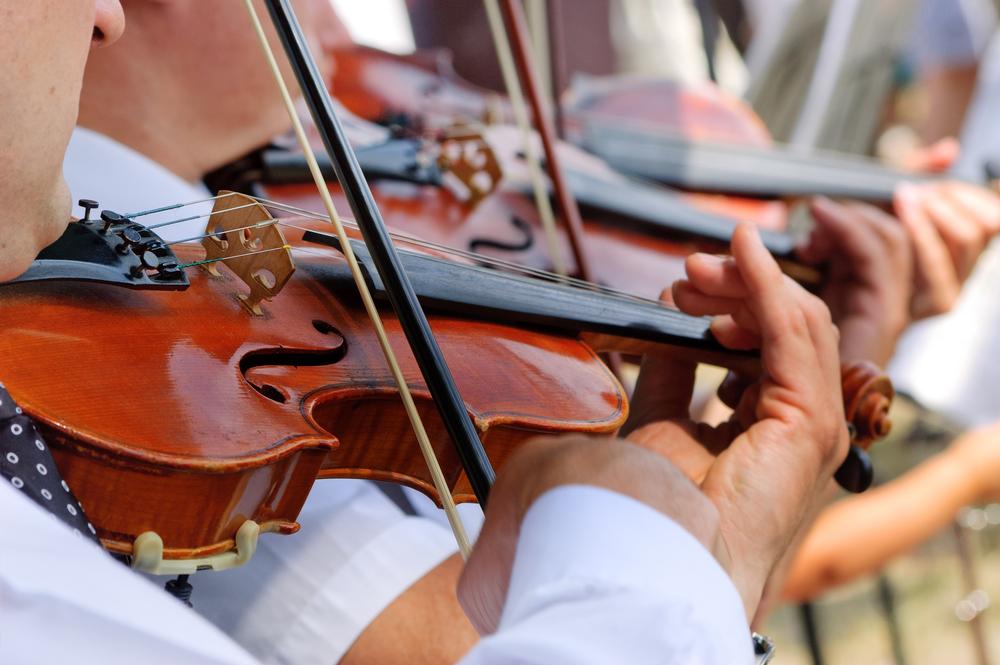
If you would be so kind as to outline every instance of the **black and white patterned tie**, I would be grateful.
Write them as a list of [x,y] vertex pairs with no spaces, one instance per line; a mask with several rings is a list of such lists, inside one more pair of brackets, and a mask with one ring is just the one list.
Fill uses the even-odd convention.
[[16,404],[4,387],[0,383],[0,478],[9,483],[68,525],[78,534],[97,542],[96,530],[88,521],[80,505],[59,473],[48,447],[29,419]]

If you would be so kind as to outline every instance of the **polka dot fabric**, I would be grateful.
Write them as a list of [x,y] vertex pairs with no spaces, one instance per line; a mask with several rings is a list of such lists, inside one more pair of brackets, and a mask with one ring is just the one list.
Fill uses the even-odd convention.
[[0,482],[8,482],[42,506],[73,529],[79,535],[97,542],[96,530],[87,520],[82,508],[59,473],[47,445],[37,432],[29,419],[14,402],[4,387],[0,383]]

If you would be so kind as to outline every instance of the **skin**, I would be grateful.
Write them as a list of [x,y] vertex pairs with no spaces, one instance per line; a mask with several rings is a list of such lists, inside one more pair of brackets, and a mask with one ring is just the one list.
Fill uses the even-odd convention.
[[954,520],[956,513],[964,506],[998,500],[1000,485],[997,480],[1000,463],[1000,426],[995,425],[964,434],[946,450],[894,481],[861,495],[852,496],[839,501],[823,512],[809,532],[791,565],[782,593],[783,600],[806,601],[814,598],[834,587],[878,570],[888,562],[931,537]]
[[921,72],[921,84],[924,89],[928,105],[919,127],[920,134],[924,141],[930,143],[946,137],[959,135],[970,101],[974,93],[979,69],[978,62],[970,65],[946,67],[929,67]]
[[0,24],[5,36],[0,41],[0,61],[5,63],[4,90],[0,97],[0,142],[7,166],[0,178],[0,199],[4,212],[0,224],[0,282],[15,277],[23,271],[40,250],[58,237],[70,219],[69,192],[62,175],[62,159],[76,119],[84,65],[91,49],[112,43],[120,37],[124,24],[118,0],[91,0],[66,3],[58,0],[23,2],[4,0],[0,5]]
[[[985,243],[995,232],[997,196],[980,189],[957,183],[939,183],[904,189],[895,202],[902,224],[881,209],[858,203],[815,199],[810,207],[816,226],[799,256],[803,261],[826,264],[830,279],[821,294],[840,330],[840,357],[884,363],[890,357],[897,338],[911,321],[949,310]],[[1000,475],[1000,437],[991,438],[989,429],[957,442],[953,449],[929,461],[915,471],[872,492],[844,499],[827,508],[838,492],[832,484],[808,512],[807,523],[817,520],[812,530],[803,530],[774,569],[758,617],[781,597],[786,576],[790,576],[783,596],[798,599],[813,597],[832,586],[873,570],[949,523],[958,508],[989,492],[989,479]],[[653,358],[646,358],[633,401],[629,428],[668,416],[657,396],[679,389]],[[711,458],[702,449],[676,450],[672,460],[695,480]],[[736,407],[732,389],[741,389],[744,383],[730,379],[719,390],[724,402]],[[974,231],[959,235],[950,226],[958,223]],[[930,201],[932,195],[940,196],[956,214],[949,214],[940,201]],[[953,200],[961,196],[968,197],[968,203]]]
[[[842,282],[854,284],[848,291],[831,284],[834,293],[823,293],[835,312],[850,314],[842,325],[841,354],[847,359],[867,359],[884,365],[900,333],[910,322],[947,312],[954,305],[981,252],[1000,229],[1000,210],[995,193],[956,181],[900,186],[893,203],[909,246],[909,262],[899,239],[877,210],[847,204],[837,219],[833,209],[814,209],[820,237],[815,236],[803,256],[819,259],[829,255],[828,243],[837,247],[836,253],[850,258],[849,268],[839,267]],[[814,598],[831,588],[878,569],[897,556],[909,550],[949,524],[962,506],[996,498],[997,489],[990,480],[1000,474],[1000,430],[994,427],[964,435],[952,447],[895,480],[866,494],[843,498],[820,513],[813,528],[803,535],[801,546],[792,549],[780,567],[770,590],[786,599],[804,600]],[[900,290],[903,274],[913,275],[908,293]]]
[[[289,128],[288,117],[242,2],[205,2],[201,0],[123,0],[130,28],[114,48],[95,53],[88,65],[80,108],[80,125],[110,136],[150,157],[190,182],[262,145]],[[314,53],[322,55],[344,40],[346,33],[327,0],[297,0],[293,4]],[[262,1],[255,4],[288,83],[294,90],[295,81]],[[332,72],[333,60],[321,58],[320,68]]]
[[481,633],[495,632],[501,616],[517,542],[518,525],[533,501],[553,487],[580,482],[610,489],[644,502],[676,521],[700,541],[729,573],[742,597],[748,618],[754,615],[769,574],[802,525],[808,507],[817,500],[846,451],[848,442],[841,401],[836,331],[824,304],[782,274],[752,226],[743,223],[734,234],[731,259],[694,254],[687,262],[688,279],[674,286],[674,297],[684,312],[714,316],[712,327],[720,342],[731,348],[759,348],[766,371],[741,397],[732,421],[716,428],[689,419],[689,404],[695,375],[691,364],[662,356],[644,366],[644,372],[662,377],[670,371],[676,388],[661,394],[661,413],[669,419],[634,423],[627,441],[578,437],[538,442],[525,447],[499,474],[482,532],[460,580],[459,594],[463,607]]

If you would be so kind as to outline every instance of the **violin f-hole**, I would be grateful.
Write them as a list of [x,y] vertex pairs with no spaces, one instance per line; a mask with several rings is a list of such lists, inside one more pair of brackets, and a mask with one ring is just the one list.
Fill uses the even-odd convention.
[[484,249],[489,249],[512,252],[519,252],[529,250],[534,244],[534,235],[532,225],[515,215],[510,218],[511,226],[523,236],[518,241],[508,242],[487,238],[473,238],[468,241],[468,251],[477,253]]
[[291,399],[290,391],[281,385],[277,379],[287,368],[308,367],[316,367],[337,364],[347,355],[347,343],[345,338],[336,327],[326,321],[314,320],[312,325],[318,333],[331,337],[331,345],[326,348],[272,348],[255,350],[243,356],[240,360],[239,365],[242,376],[249,386],[262,396],[273,402],[284,404]]

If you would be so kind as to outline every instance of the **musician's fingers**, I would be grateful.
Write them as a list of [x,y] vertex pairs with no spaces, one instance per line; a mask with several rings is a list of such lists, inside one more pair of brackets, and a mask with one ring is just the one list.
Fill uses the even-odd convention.
[[1000,195],[995,191],[982,187],[960,182],[950,182],[945,188],[947,195],[958,205],[990,236],[1000,233]]
[[755,228],[748,224],[740,224],[733,236],[732,253],[748,290],[747,309],[755,318],[760,331],[762,358],[767,371],[782,385],[798,386],[811,379],[809,369],[818,365],[826,383],[834,374],[839,378],[839,355],[837,351],[837,336],[833,326],[829,309],[817,298],[782,274],[776,262],[763,245]]
[[917,281],[912,309],[913,318],[921,318],[949,311],[956,301],[959,291],[959,281],[949,251],[923,206],[923,196],[919,188],[909,183],[902,183],[896,190],[894,197],[894,208],[901,223],[907,231],[913,247],[913,258]]
[[[821,247],[825,245],[831,258],[838,257],[850,261],[853,272],[864,272],[871,266],[885,261],[885,244],[891,243],[900,245],[906,241],[905,234],[893,218],[872,206],[861,204],[844,204],[822,197],[818,197],[811,202],[811,211],[816,224],[814,238],[819,237]],[[807,245],[806,257],[809,249]]]
[[948,170],[957,158],[960,152],[960,143],[953,137],[945,137],[928,146],[913,151],[904,159],[900,165],[904,169],[920,173],[941,173]]
[[717,315],[734,312],[742,306],[742,299],[707,295],[687,280],[679,280],[672,286],[673,303],[682,311],[693,316]]
[[625,435],[652,422],[671,419],[690,419],[690,406],[694,388],[697,364],[668,353],[651,353],[644,356],[631,401],[628,420],[622,428],[621,434]]
[[961,283],[969,276],[988,239],[986,231],[964,207],[947,194],[947,189],[941,188],[938,196],[925,196],[925,204],[928,215],[946,245],[951,256],[957,278]]
[[[736,336],[729,330],[724,331],[727,340],[734,340],[759,339],[759,327],[756,319],[747,306],[745,299],[715,297],[705,295],[697,290],[688,281],[682,280],[675,283],[673,289],[674,301],[680,310],[693,316],[717,316],[728,315],[729,319],[738,327],[743,328],[749,336]],[[738,343],[744,344],[745,340]]]
[[711,324],[711,331],[720,344],[734,350],[749,350],[761,348],[761,339],[760,335],[736,323],[731,315],[725,315],[714,318]]
[[707,295],[729,298],[744,298],[747,294],[743,279],[732,258],[698,253],[688,257],[685,263],[688,280],[696,289]]

